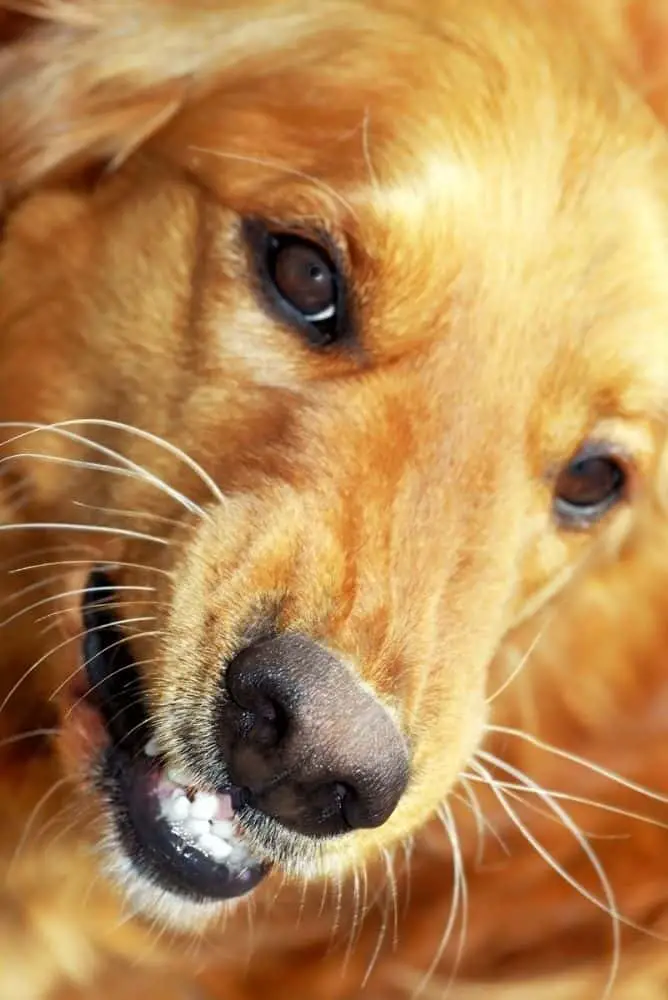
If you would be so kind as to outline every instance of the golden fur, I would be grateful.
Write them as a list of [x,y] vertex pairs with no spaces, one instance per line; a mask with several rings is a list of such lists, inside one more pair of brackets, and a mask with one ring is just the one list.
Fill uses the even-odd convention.
[[[363,994],[373,1000],[451,996],[456,1000],[590,1000],[606,990],[613,952],[621,957],[613,997],[658,1000],[668,990],[668,778],[668,527],[665,522],[668,359],[668,145],[660,117],[668,112],[661,70],[668,15],[660,3],[570,5],[531,0],[322,0],[258,0],[251,5],[170,0],[54,1],[0,15],[0,205],[5,207],[0,259],[0,418],[4,423],[0,487],[2,586],[0,1000],[149,996],[342,1000]],[[222,659],[235,650],[250,618],[275,604],[281,629],[305,631],[344,655],[397,718],[414,748],[412,783],[385,826],[325,844],[318,859],[290,855],[250,900],[197,932],[127,916],[120,891],[100,876],[94,845],[105,829],[65,684],[78,667],[78,596],[88,564],[117,561],[121,586],[154,588],[156,623],[135,639],[160,743],[173,760],[181,759],[171,722],[185,712],[203,727]],[[257,296],[238,220],[258,216],[303,232],[328,232],[353,276],[359,344],[318,355],[274,319]],[[587,438],[604,438],[632,458],[631,497],[588,532],[561,531],[551,516],[551,475]],[[170,486],[93,467],[118,463],[83,440],[101,443]],[[224,492],[224,500],[177,454],[127,427],[160,437],[197,462]],[[148,613],[128,590],[127,618]],[[66,429],[32,431],[64,420]]]

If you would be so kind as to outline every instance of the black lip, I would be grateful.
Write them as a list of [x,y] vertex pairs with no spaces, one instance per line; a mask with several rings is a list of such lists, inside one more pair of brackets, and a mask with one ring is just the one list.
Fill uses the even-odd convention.
[[102,785],[114,810],[117,828],[123,847],[141,873],[160,888],[197,901],[225,900],[245,895],[259,884],[268,872],[268,866],[249,857],[247,863],[233,868],[213,861],[195,847],[175,836],[160,815],[156,797],[150,791],[151,765],[129,757],[122,752],[108,752],[103,762]]
[[123,633],[108,605],[114,598],[114,586],[104,573],[96,570],[89,575],[83,608],[83,621],[86,630],[83,643],[83,658],[90,688],[90,697],[102,715],[112,744],[132,754],[139,753],[148,740],[148,712],[139,674],[129,647],[129,637]]
[[151,734],[145,698],[138,669],[132,657],[128,637],[124,635],[113,614],[114,585],[104,572],[95,569],[89,576],[83,607],[84,632],[83,651],[91,698],[103,718],[110,742],[104,753],[99,771],[98,786],[112,809],[117,830],[123,846],[139,872],[160,888],[200,902],[238,897],[255,888],[268,872],[268,865],[250,856],[241,866],[232,868],[213,860],[175,834],[161,815],[153,784],[159,764],[145,757],[143,749]]

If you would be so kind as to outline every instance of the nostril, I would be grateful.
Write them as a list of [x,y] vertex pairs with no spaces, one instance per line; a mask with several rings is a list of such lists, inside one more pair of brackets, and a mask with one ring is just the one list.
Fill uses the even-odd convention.
[[336,790],[340,804],[340,813],[347,827],[351,830],[363,829],[375,825],[370,819],[369,812],[362,797],[354,786],[337,781]]
[[358,808],[358,796],[354,789],[348,784],[341,782],[334,783],[334,795],[338,803],[338,810],[346,826],[351,830],[357,829],[359,824],[356,821],[356,815]]
[[237,719],[237,727],[246,740],[250,740],[257,745],[268,748],[275,746],[285,738],[288,728],[288,714],[280,701],[264,688],[261,679],[242,674],[238,676],[229,669],[226,679],[227,692],[232,702],[240,712]]
[[280,743],[286,736],[288,729],[288,717],[283,707],[276,701],[265,695],[260,695],[250,709],[253,717],[252,734],[255,742],[266,747],[274,746]]

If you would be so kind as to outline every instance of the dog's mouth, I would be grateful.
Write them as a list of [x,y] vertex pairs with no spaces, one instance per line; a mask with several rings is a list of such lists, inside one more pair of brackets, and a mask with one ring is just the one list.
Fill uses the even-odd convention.
[[238,898],[254,889],[268,872],[268,864],[251,854],[236,814],[244,794],[238,788],[207,789],[195,778],[167,767],[151,729],[139,671],[130,651],[129,638],[123,633],[113,613],[114,586],[106,575],[96,570],[89,577],[83,605],[84,637],[85,704],[96,713],[102,748],[97,769],[97,786],[109,806],[114,828],[114,839],[134,873],[158,890],[200,903]]

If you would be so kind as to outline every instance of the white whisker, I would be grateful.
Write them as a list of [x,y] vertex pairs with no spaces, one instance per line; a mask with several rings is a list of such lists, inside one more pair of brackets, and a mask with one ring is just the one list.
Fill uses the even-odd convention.
[[29,739],[44,737],[49,737],[58,736],[61,731],[57,728],[41,728],[17,733],[0,740],[0,750]]
[[[51,701],[57,698],[61,692],[73,679],[81,669],[86,667],[101,653],[107,652],[139,637],[134,635],[124,635],[119,639],[105,647],[93,656],[87,659],[77,666],[78,667],[55,688],[50,697]],[[139,617],[137,618],[127,619],[120,624],[126,625],[132,623],[147,622],[155,621],[154,617]],[[145,631],[138,634],[143,638],[152,637],[161,633],[157,631]],[[112,671],[112,673],[105,677],[104,682],[115,675],[116,671]],[[105,626],[101,626],[97,631],[101,631]],[[114,622],[111,627],[115,627],[118,624]],[[96,684],[90,691],[99,686]]]
[[378,192],[380,188],[379,180],[375,171],[371,155],[370,146],[370,108],[366,107],[364,113],[362,124],[362,148],[364,161],[367,169],[371,186]]
[[398,897],[396,881],[393,862],[393,856],[386,848],[382,848],[381,851],[387,873],[386,892],[389,892],[389,898],[392,908],[392,948],[395,952],[398,945]]
[[[447,812],[438,811],[438,816],[446,833],[452,849],[453,886],[448,918],[441,939],[431,963],[426,971],[421,977],[412,995],[416,999],[427,985],[435,972],[451,939],[460,910],[460,903],[464,911],[466,895],[465,879],[463,873],[463,862],[451,811],[448,806]],[[462,937],[459,948],[463,948]]]
[[[80,587],[50,595],[22,608],[6,618],[0,621],[0,628],[5,627],[25,614],[54,601],[57,601],[67,597],[80,596],[86,593],[88,589],[87,587]],[[123,585],[116,587],[111,585],[108,587],[95,589],[100,590],[108,590],[115,593],[122,591],[149,592],[155,592],[155,587],[144,585]]]
[[[33,558],[56,553],[68,552],[91,553],[93,558],[97,550],[92,546],[81,542],[46,546],[29,549],[13,556],[0,563],[0,571],[5,571],[11,573],[20,571],[22,567],[10,569],[13,564],[29,556]],[[51,565],[48,562],[44,565]]]
[[177,519],[147,511],[137,510],[130,510],[119,508],[104,506],[93,505],[77,500],[72,500],[73,505],[90,511],[122,517],[130,517],[148,520],[170,526],[180,526],[181,522]]
[[65,522],[31,522],[27,523],[0,524],[0,531],[10,531],[31,530],[50,531],[64,530],[83,533],[112,535],[129,539],[156,543],[165,546],[169,546],[170,542],[164,538],[128,529],[116,528],[105,526],[83,525]]
[[13,591],[0,602],[0,608],[23,597],[50,584],[64,579],[68,575],[65,571],[40,578],[40,580],[17,590]]
[[[69,636],[43,654],[26,669],[15,683],[9,690],[0,705],[0,715],[2,713],[11,699],[22,685],[47,659],[66,646],[71,643],[81,639],[86,633],[86,629],[73,636]],[[69,681],[75,676],[79,668],[77,666],[77,670],[70,675]],[[98,630],[102,630],[107,625],[101,625]],[[116,623],[110,623],[108,627],[113,627]],[[62,686],[64,687],[67,681]]]
[[556,873],[568,884],[596,907],[611,917],[613,951],[609,973],[603,997],[609,998],[618,974],[621,950],[621,923],[629,923],[622,918],[617,909],[613,891],[608,878],[598,857],[585,837],[568,814],[544,792],[538,792],[540,798],[553,809],[582,848],[596,873],[604,893],[605,903],[575,879],[550,853],[521,820],[500,789],[491,773],[480,761],[480,756],[494,766],[498,766],[512,774],[520,781],[526,780],[527,785],[535,785],[526,775],[484,751],[479,751],[473,767],[488,781],[489,786],[504,810],[525,838]]
[[543,741],[529,733],[512,727],[489,724],[485,727],[488,731],[516,737],[530,743],[537,748],[578,765],[582,766],[599,775],[606,778],[619,785],[646,797],[664,804],[668,804],[668,797],[639,784],[587,759]]
[[74,701],[65,714],[64,720],[67,720],[80,704],[86,701],[88,697],[104,684],[123,673],[130,671],[134,671],[137,667],[156,662],[157,657],[151,657],[120,666],[116,668],[103,678],[89,688],[85,694]]
[[[127,608],[152,607],[165,610],[170,607],[169,603],[147,598],[128,601],[121,601],[105,602],[104,606],[106,611],[114,611]],[[61,609],[55,611],[51,611],[35,619],[36,624],[40,624],[68,613]]]
[[[544,789],[551,798],[576,804],[592,807],[604,812],[650,825],[660,829],[668,830],[668,824],[650,816],[644,814],[614,806],[608,803],[552,789]],[[509,792],[520,792],[524,794],[536,794],[536,789],[517,783],[497,780],[498,786]],[[478,775],[467,775],[468,780],[485,784],[487,782]],[[618,839],[613,836],[609,838],[594,834],[588,836],[597,836],[601,839]]]
[[[59,560],[39,563],[35,563],[8,570],[8,574],[18,574],[24,572],[53,567],[70,566],[83,566],[90,565],[93,559],[71,559],[69,560]],[[159,574],[171,579],[172,575],[169,571],[159,567],[155,567],[142,563],[115,560],[112,562],[104,563],[99,567],[103,571],[112,571],[119,568],[127,568],[136,569],[150,573],[154,573]]]
[[520,658],[518,663],[506,678],[486,700],[487,704],[491,704],[502,695],[523,670],[546,631],[549,624],[549,617],[538,630],[534,638]]
[[[154,486],[173,499],[190,512],[200,517],[206,517],[204,510],[179,491],[168,485],[162,479],[115,450],[82,435],[66,429],[71,426],[84,426],[89,424],[115,427],[127,430],[127,425],[117,425],[113,422],[90,420],[74,420],[51,424],[40,424],[24,422],[3,422],[0,427],[18,429],[23,428],[22,432],[4,442],[5,447],[32,435],[43,433],[52,433],[71,441],[82,444],[94,451],[120,462],[122,467],[106,466],[82,460],[69,459],[62,456],[53,456],[41,454],[13,454],[0,460],[0,467],[5,463],[21,458],[28,458],[54,462],[80,468],[91,468],[98,471],[115,472],[121,475],[130,475]],[[147,433],[141,432],[137,435],[144,438]],[[154,437],[149,435],[149,441]],[[172,445],[167,450],[173,450]]]
[[214,499],[222,505],[226,504],[226,497],[212,477],[203,469],[201,465],[179,447],[154,433],[117,421],[99,418],[91,418],[83,420],[63,421],[59,426],[65,427],[81,425],[104,427],[125,432],[157,446],[161,448],[179,460],[191,470],[210,491]]
[[13,870],[21,854],[27,843],[37,818],[42,809],[53,796],[58,793],[61,788],[68,784],[74,784],[74,778],[66,776],[54,782],[41,797],[35,805],[28,818],[25,824],[20,838],[9,862],[8,869],[8,875]]
[[305,180],[329,194],[350,213],[353,218],[357,219],[358,215],[351,203],[330,185],[321,179],[302,171],[288,166],[278,161],[202,147],[192,146],[190,148],[195,152],[213,156],[217,158],[243,162],[271,170],[275,170],[290,176]]

